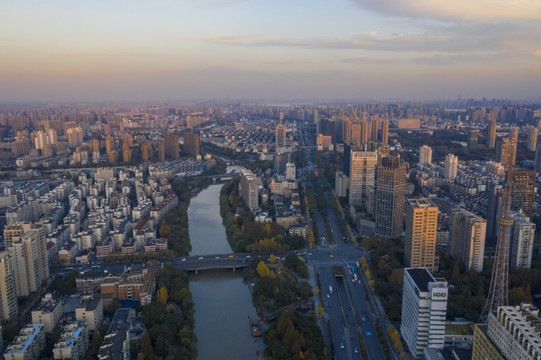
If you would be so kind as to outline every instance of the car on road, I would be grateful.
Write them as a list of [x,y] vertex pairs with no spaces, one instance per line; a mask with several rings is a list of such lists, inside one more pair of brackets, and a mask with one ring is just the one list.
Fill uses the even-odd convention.
[[182,258],[181,261],[186,261],[186,258]]
[[340,346],[341,349],[344,349],[344,343],[341,343]]
[[234,257],[234,255],[230,255],[227,257],[232,258]]
[[362,320],[363,322],[367,320],[366,319],[363,315]]
[[365,331],[367,332],[365,333],[367,336],[371,336],[373,334],[369,331]]
[[358,348],[354,348],[354,353],[358,353]]
[[330,257],[333,258],[335,256],[332,254],[330,254]]
[[202,255],[201,257],[198,257],[198,260],[202,260],[203,259]]

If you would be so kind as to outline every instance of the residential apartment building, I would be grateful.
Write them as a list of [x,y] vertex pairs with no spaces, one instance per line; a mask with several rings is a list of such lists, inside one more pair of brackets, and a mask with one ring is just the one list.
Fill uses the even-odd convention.
[[429,203],[427,199],[408,199],[406,209],[406,227],[405,248],[404,253],[406,267],[425,267],[433,271],[436,264],[435,254],[438,212],[438,208]]
[[453,209],[451,213],[449,246],[451,255],[455,257],[465,265],[468,271],[472,269],[478,272],[483,271],[483,265],[486,233],[487,221],[481,217],[470,212],[464,209]]

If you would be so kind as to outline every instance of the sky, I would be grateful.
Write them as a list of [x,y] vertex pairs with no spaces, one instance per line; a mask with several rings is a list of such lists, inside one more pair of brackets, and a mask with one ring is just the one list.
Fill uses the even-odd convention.
[[153,0],[149,1],[137,0],[0,0],[0,101],[132,101],[231,99],[292,99],[423,100],[466,97],[480,98],[541,99],[541,0]]

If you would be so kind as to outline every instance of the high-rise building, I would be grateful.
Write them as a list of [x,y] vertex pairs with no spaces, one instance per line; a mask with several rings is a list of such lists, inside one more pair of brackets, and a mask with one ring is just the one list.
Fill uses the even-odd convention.
[[445,174],[445,179],[452,181],[456,178],[457,174],[458,164],[458,157],[452,154],[447,154],[445,160],[445,170],[444,168]]
[[423,145],[419,150],[419,164],[431,164],[432,160],[432,151],[431,147],[427,146],[428,145]]
[[349,185],[349,179],[348,177],[344,172],[340,171],[336,171],[335,176],[335,193],[336,191],[338,197],[346,197],[348,193]]
[[512,174],[511,199],[511,211],[517,211],[522,210],[526,215],[526,216],[531,218],[533,210],[534,195],[536,183],[535,178],[535,171],[522,168],[514,167]]
[[259,181],[255,175],[248,169],[241,169],[241,176],[240,180],[239,189],[240,196],[244,203],[247,208],[253,209],[257,209],[259,206]]
[[164,142],[160,142],[159,144],[158,142],[158,153],[159,161],[164,161],[165,159],[165,144]]
[[518,129],[513,127],[510,131],[509,135],[510,143],[510,149],[511,165],[515,165],[516,161],[516,157],[518,144]]
[[478,144],[479,130],[470,130],[468,134],[467,144],[467,148],[470,149],[476,149]]
[[39,243],[39,235],[37,230],[31,230],[14,239],[11,245],[8,249],[12,257],[16,290],[18,296],[27,296],[31,293],[38,290],[42,284],[42,279],[41,268],[39,262],[39,255],[38,251]]
[[487,144],[488,148],[492,149],[495,148],[496,138],[496,134],[497,126],[495,121],[491,121],[487,127]]
[[48,144],[55,144],[58,142],[57,135],[57,131],[51,128],[47,131],[48,139]]
[[388,144],[388,138],[389,126],[389,122],[388,120],[384,120],[382,123],[382,133],[381,142],[384,144]]
[[15,318],[18,314],[18,307],[17,296],[13,271],[13,266],[11,254],[7,251],[0,252],[0,320],[7,320],[11,318]]
[[528,142],[527,144],[528,150],[532,151],[536,151],[537,144],[539,132],[538,128],[533,126],[529,126],[528,129]]
[[[505,359],[510,360],[541,359],[541,343],[539,333],[539,325],[541,321],[539,314],[539,310],[532,305],[528,304],[522,304],[519,306],[499,306],[496,312],[488,314],[488,320],[486,333],[476,330],[474,337],[473,355],[471,360],[483,360],[487,359],[494,360]],[[494,347],[498,349],[498,352],[494,352]]]
[[361,144],[367,144],[369,139],[369,137],[371,134],[370,124],[368,121],[364,120],[362,121],[361,122]]
[[106,152],[108,156],[114,149],[115,151],[115,140],[114,138],[109,136],[109,137],[106,138],[105,142],[106,148]]
[[145,161],[149,161],[152,155],[152,146],[150,141],[145,141],[141,146],[141,152],[142,160]]
[[83,129],[80,127],[72,127],[67,130],[67,133],[68,143],[70,147],[75,147],[79,146],[83,144]]
[[100,153],[100,141],[98,139],[94,139],[92,142],[92,149],[93,153]]
[[497,223],[498,215],[500,211],[503,191],[502,187],[500,186],[491,185],[487,191],[488,193],[487,223],[487,236],[493,238],[497,238],[497,229],[498,227]]
[[374,209],[375,173],[377,162],[377,153],[374,151],[363,151],[359,148],[351,148],[349,170],[350,175],[349,190],[349,204],[363,207],[366,212],[373,213]]
[[388,239],[400,237],[402,233],[402,224],[403,210],[405,198],[405,185],[406,169],[404,165],[400,163],[400,158],[395,156],[387,156],[382,158],[380,163],[376,169],[376,188],[375,211],[375,231],[378,238],[386,240]]
[[429,203],[427,199],[408,199],[406,207],[406,232],[404,249],[405,265],[408,267],[420,267],[427,268],[434,272],[436,256],[435,258],[438,212],[438,208]]
[[496,145],[497,145],[496,150],[496,161],[505,165],[509,164],[509,157],[511,154],[511,145],[510,141],[508,137],[504,137],[506,138],[499,138]]
[[537,172],[541,172],[541,147],[537,147],[536,149],[535,156],[534,164],[534,168]]
[[464,264],[468,271],[472,269],[478,272],[483,271],[483,266],[485,242],[487,221],[481,217],[470,212],[464,209],[457,208],[452,210],[451,214],[450,233],[450,237],[449,241],[450,247],[450,254],[456,258]]
[[286,165],[286,179],[289,180],[295,180],[296,178],[296,168],[295,163],[289,162]]
[[347,144],[351,142],[351,126],[352,124],[350,119],[349,118],[345,118],[342,122],[342,141]]
[[375,142],[377,142],[378,138],[379,126],[379,119],[376,117],[371,117],[371,140]]
[[36,132],[35,137],[35,148],[39,150],[41,150],[45,148],[48,143],[47,138],[47,134],[43,131],[40,130]]
[[276,127],[275,132],[276,144],[276,148],[286,147],[286,126],[283,124],[278,124]]
[[165,156],[172,159],[179,159],[179,136],[175,134],[168,133],[164,135],[165,151]]
[[199,155],[200,142],[199,135],[199,134],[187,131],[183,133],[184,145],[184,152],[190,155],[194,156]]
[[361,123],[357,122],[355,122],[351,124],[351,132],[350,141],[356,146],[361,146],[362,142],[362,127]]
[[8,251],[13,245],[14,241],[21,237],[27,233],[32,233],[32,236],[37,239],[37,247],[38,255],[37,255],[40,272],[42,276],[41,280],[46,280],[49,276],[49,271],[48,258],[44,228],[42,224],[36,223],[18,223],[4,226],[4,237],[5,247]]
[[445,325],[448,294],[447,280],[436,280],[426,268],[405,268],[404,273],[401,325],[400,330],[405,341],[414,358],[418,359],[422,358],[424,348],[442,349],[444,347]]
[[536,225],[522,212],[514,213],[514,224],[513,224],[510,254],[510,264],[511,268],[520,269],[529,269],[531,265]]

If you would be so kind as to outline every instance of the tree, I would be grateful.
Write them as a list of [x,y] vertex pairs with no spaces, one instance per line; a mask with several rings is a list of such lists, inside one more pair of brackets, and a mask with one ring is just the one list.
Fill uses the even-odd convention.
[[324,309],[321,303],[318,303],[317,310],[316,310],[319,317],[322,317],[324,314]]
[[142,338],[141,343],[141,353],[144,354],[144,358],[149,359],[150,359],[152,354],[154,353],[153,350],[152,346],[151,339],[147,331],[145,331]]
[[166,287],[165,286],[161,286],[157,293],[157,301],[164,305],[167,303],[168,297],[168,291]]
[[101,346],[102,342],[102,339],[98,330],[94,331],[94,332],[90,346],[90,354],[93,355],[97,355]]
[[276,258],[272,253],[269,258],[270,263],[276,263],[277,259]]

